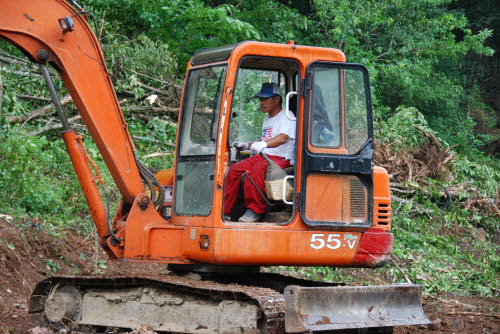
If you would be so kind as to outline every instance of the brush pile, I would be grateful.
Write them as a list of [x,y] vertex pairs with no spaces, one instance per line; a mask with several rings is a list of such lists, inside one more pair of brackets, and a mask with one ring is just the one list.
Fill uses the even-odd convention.
[[[428,127],[422,115],[415,108],[403,108],[381,125],[381,139],[376,144],[374,155],[374,161],[376,165],[383,167],[388,171],[390,177],[393,200],[404,202],[418,194],[423,194],[441,201],[447,206],[453,201],[458,201],[465,210],[488,215],[500,215],[499,204],[499,190],[495,180],[498,173],[485,167],[481,165],[482,170],[475,164],[469,162],[454,151],[455,146],[450,146],[436,136],[435,132]],[[490,185],[490,191],[485,191],[485,186]]]

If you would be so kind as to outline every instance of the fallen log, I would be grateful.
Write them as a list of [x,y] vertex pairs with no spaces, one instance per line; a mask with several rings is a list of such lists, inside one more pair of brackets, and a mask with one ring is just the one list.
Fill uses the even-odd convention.
[[168,107],[163,107],[141,106],[125,106],[127,107],[122,107],[122,111],[124,112],[139,113],[166,113],[164,114],[178,113],[179,109],[178,108]]
[[[26,115],[8,116],[6,118],[7,123],[16,123],[27,122],[33,119],[36,119],[47,114],[51,113],[54,109],[53,102],[47,105],[34,110],[30,112]],[[70,95],[66,95],[60,99],[61,105],[65,105],[73,101]]]

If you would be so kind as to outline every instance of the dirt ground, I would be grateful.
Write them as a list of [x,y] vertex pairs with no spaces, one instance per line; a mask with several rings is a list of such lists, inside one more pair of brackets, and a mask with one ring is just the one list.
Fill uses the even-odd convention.
[[[107,256],[99,248],[97,252],[93,237],[83,238],[77,231],[65,233],[65,235],[57,238],[50,236],[40,222],[25,222],[21,228],[4,219],[0,218],[0,334],[21,333],[48,334],[49,332],[35,328],[28,316],[28,299],[32,290],[38,281],[53,275],[118,274],[129,274],[144,275],[165,272],[165,267],[154,264],[134,264],[108,261]],[[425,313],[433,323],[425,326],[403,327],[395,328],[394,333],[399,334],[421,333],[492,334],[500,333],[500,298],[467,297],[443,294],[443,295],[425,297],[423,301]]]

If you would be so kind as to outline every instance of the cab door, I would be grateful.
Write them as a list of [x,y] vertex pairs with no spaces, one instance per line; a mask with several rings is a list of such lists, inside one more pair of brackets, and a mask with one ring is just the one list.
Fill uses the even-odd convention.
[[302,220],[311,227],[359,227],[364,228],[372,226],[372,204],[373,192],[372,169],[373,145],[372,111],[368,73],[364,65],[315,62],[308,66],[305,88],[304,137],[302,148],[302,184],[299,196],[299,207]]

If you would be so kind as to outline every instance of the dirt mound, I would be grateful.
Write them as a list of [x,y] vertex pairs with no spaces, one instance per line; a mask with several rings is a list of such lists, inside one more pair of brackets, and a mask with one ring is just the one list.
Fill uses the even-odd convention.
[[4,221],[0,220],[0,265],[2,269],[0,275],[0,332],[25,333],[30,326],[27,314],[27,304],[29,295],[37,282],[52,274],[74,274],[85,267],[85,260],[74,250],[80,248],[82,241],[75,236],[70,235],[64,236],[64,241],[53,238],[36,223],[26,224],[21,227],[15,226]]
[[44,228],[43,224],[38,221],[23,222],[19,225],[12,223],[10,217],[3,215],[0,219],[0,334],[10,333],[14,334],[27,333],[29,329],[33,327],[28,316],[28,301],[32,290],[38,282],[48,277],[56,275],[86,275],[105,274],[106,276],[127,274],[140,276],[155,273],[165,272],[165,266],[155,264],[125,263],[109,260],[105,253],[99,248],[96,255],[96,249],[93,237],[82,237],[78,231],[72,229],[58,237],[51,236]]

